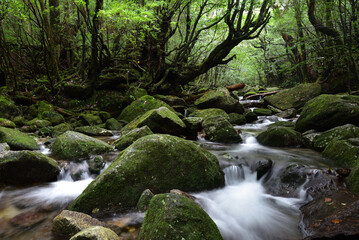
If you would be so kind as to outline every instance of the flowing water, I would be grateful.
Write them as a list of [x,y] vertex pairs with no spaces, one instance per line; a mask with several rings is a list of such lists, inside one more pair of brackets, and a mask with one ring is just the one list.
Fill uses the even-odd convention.
[[[289,148],[274,149],[262,146],[257,142],[255,136],[262,131],[266,129],[269,124],[283,119],[272,117],[261,117],[257,122],[235,127],[240,131],[244,141],[240,144],[231,144],[227,145],[208,142],[203,139],[199,139],[203,146],[216,155],[225,174],[225,187],[207,192],[193,193],[200,204],[211,217],[220,229],[221,233],[226,240],[242,239],[249,240],[294,240],[302,238],[298,229],[299,217],[299,207],[306,202],[308,198],[303,187],[299,187],[290,197],[283,197],[270,191],[265,182],[278,178],[277,173],[290,164],[301,164],[313,169],[318,168],[329,167],[319,154],[309,149]],[[87,161],[77,163],[66,163],[58,178],[57,182],[22,188],[16,188],[8,187],[0,191],[0,239],[18,240],[41,239],[56,239],[51,233],[51,219],[76,198],[96,176],[88,172]],[[12,218],[22,213],[34,210],[47,213],[47,219],[33,225],[30,229],[16,226],[10,222]],[[273,165],[270,172],[258,179],[254,166],[259,160],[272,161]],[[124,216],[118,216],[108,221],[125,221],[134,217],[136,222],[141,222],[144,214],[131,213]],[[118,153],[115,152],[105,156],[108,166]],[[51,156],[51,151],[43,144],[40,151],[45,154]],[[116,136],[109,140],[113,141]]]

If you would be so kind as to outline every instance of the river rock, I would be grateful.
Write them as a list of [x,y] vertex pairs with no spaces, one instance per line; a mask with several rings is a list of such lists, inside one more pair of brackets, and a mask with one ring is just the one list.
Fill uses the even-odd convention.
[[229,116],[229,121],[231,124],[238,125],[242,125],[246,124],[246,119],[244,115],[236,113],[231,113],[227,115]]
[[222,186],[224,182],[223,173],[220,169],[218,161],[215,156],[191,142],[174,136],[169,135],[153,134],[139,139],[121,153],[110,166],[89,185],[86,189],[70,206],[70,210],[79,211],[86,213],[90,213],[94,211],[99,213],[112,212],[116,212],[135,207],[142,192],[146,189],[150,189],[155,193],[165,192],[175,188],[181,189],[185,191],[199,191],[216,188]]
[[159,133],[177,135],[181,135],[184,130],[185,130],[186,126],[182,120],[171,110],[165,107],[159,107],[161,108],[151,110],[147,112],[140,117],[134,120],[125,126],[120,132],[125,133],[136,128],[140,128],[146,125],[155,133]]
[[41,113],[37,116],[41,119],[46,120],[52,123],[53,126],[60,124],[65,122],[65,121],[64,117],[60,114],[52,111],[45,111]]
[[122,120],[126,122],[130,122],[134,120],[135,118],[144,114],[150,110],[157,109],[161,107],[165,107],[174,112],[173,108],[171,107],[166,103],[160,100],[148,95],[146,95],[142,97],[133,102],[122,111],[118,119]]
[[219,239],[223,239],[215,223],[201,207],[193,201],[181,195],[171,193],[167,194],[160,194],[155,196],[151,201],[142,226],[140,231],[139,240],[154,239],[209,239],[214,240]]
[[62,123],[62,124],[57,125],[53,127],[52,132],[52,137],[57,137],[62,134],[66,132],[66,131],[73,130],[72,126],[70,124],[66,123]]
[[145,212],[148,208],[150,201],[154,196],[150,189],[145,189],[147,190],[143,191],[136,206],[137,211]]
[[356,126],[351,124],[347,124],[342,126],[336,127],[327,131],[326,131],[315,138],[314,143],[314,147],[316,150],[323,151],[328,144],[332,141],[349,139],[350,138],[355,138],[359,137],[359,127]]
[[83,213],[65,210],[63,210],[60,214],[53,219],[53,224],[52,231],[58,235],[63,236],[69,238],[73,236],[81,231],[91,227],[98,226],[104,226],[104,224],[100,221],[88,215]]
[[55,181],[60,170],[56,161],[38,152],[26,151],[10,151],[0,156],[0,182],[13,185],[26,184],[46,182]]
[[257,120],[258,120],[258,118],[257,114],[253,113],[255,112],[249,111],[245,113],[245,116],[244,114],[247,123],[251,123]]
[[197,140],[198,132],[201,131],[202,127],[203,118],[197,117],[186,117],[188,118],[184,118],[183,121],[185,123],[186,127],[184,134],[185,135],[187,139],[193,140]]
[[72,160],[87,157],[112,151],[113,149],[111,146],[103,141],[94,138],[81,133],[70,131],[68,131],[63,134],[57,137],[52,147],[53,154],[60,158]]
[[14,128],[16,127],[15,123],[9,120],[4,118],[0,118],[0,127]]
[[353,167],[359,164],[359,146],[356,142],[355,139],[349,139],[347,140],[343,140],[333,141],[329,143],[322,153],[324,157],[326,157],[334,161],[335,161],[336,164],[341,165],[345,167]]
[[253,112],[258,116],[271,116],[273,114],[271,110],[270,109],[260,108],[256,108],[252,110],[254,111]]
[[275,115],[279,117],[288,119],[295,118],[297,114],[297,110],[295,108],[292,108],[288,109],[284,111],[282,111],[276,114]]
[[42,128],[51,126],[53,124],[49,121],[40,119],[36,118],[30,121],[26,122],[26,126],[27,125],[29,126],[29,130],[30,132],[34,132]]
[[302,145],[303,144],[303,140],[300,133],[292,129],[293,128],[279,126],[277,127],[271,127],[257,136],[257,139],[259,143],[266,146],[277,147],[297,147]]
[[295,124],[294,122],[288,121],[280,121],[273,123],[268,126],[268,128],[277,127],[285,127],[294,128]]
[[103,123],[101,117],[97,115],[86,113],[88,114],[80,114],[79,118],[80,122],[84,125],[88,125],[92,126],[101,124]]
[[48,213],[42,212],[31,211],[27,212],[21,213],[11,219],[10,222],[13,226],[23,228],[30,228],[35,226],[46,220],[48,216]]
[[244,111],[244,107],[240,104],[238,100],[234,99],[226,88],[219,88],[219,89],[207,92],[194,103],[197,107],[201,109],[212,108],[217,108],[222,109],[228,113],[234,112],[239,113],[243,113]]
[[90,227],[83,230],[78,233],[69,239],[72,240],[121,240],[121,239],[115,232],[110,229],[104,227],[98,226],[93,226],[95,227]]
[[112,144],[115,146],[120,152],[129,146],[138,139],[148,135],[154,134],[153,133],[150,128],[146,125],[140,128],[136,128],[127,133],[123,135]]
[[218,116],[222,116],[229,120],[229,116],[224,110],[217,108],[207,108],[209,109],[199,110],[195,111],[188,116],[191,117],[199,117],[203,119],[204,120],[211,117]]
[[11,150],[38,150],[39,148],[35,140],[30,136],[15,129],[11,129],[3,127],[0,127],[0,142],[4,143],[5,142],[10,146]]
[[18,115],[20,114],[20,110],[15,104],[12,100],[9,99],[4,96],[0,96],[0,118],[12,119],[13,117]]
[[271,105],[281,110],[286,110],[292,108],[298,109],[304,106],[306,102],[313,98],[318,96],[321,92],[321,88],[320,84],[316,83],[310,83],[308,84],[301,84],[293,88],[285,90],[273,95],[264,97],[264,101],[268,104]]
[[304,107],[299,118],[298,119],[295,127],[297,131],[303,132],[312,129],[319,131],[325,131],[335,127],[350,123],[359,126],[359,96],[335,95],[329,95],[323,94],[309,101]]
[[304,145],[308,148],[314,148],[314,142],[317,137],[321,135],[321,133],[319,132],[314,131],[316,130],[310,130],[305,132],[302,134],[303,142],[304,140]]
[[123,124],[122,124],[114,118],[109,118],[111,119],[106,120],[105,127],[106,129],[113,130],[118,130],[122,128],[123,126]]
[[203,121],[202,126],[204,130],[207,139],[214,142],[229,143],[238,143],[242,141],[242,140],[238,132],[233,127],[227,119],[222,116],[214,116]]
[[102,169],[104,168],[105,164],[105,162],[102,156],[100,155],[96,155],[98,156],[91,156],[89,160],[87,161],[89,166],[89,171],[92,173],[99,174]]
[[110,131],[106,129],[100,127],[94,126],[81,126],[83,127],[79,127],[75,128],[75,131],[78,132],[85,134],[89,136],[113,136],[113,133]]
[[155,95],[154,97],[168,104],[173,107],[174,106],[185,106],[187,105],[184,99],[180,98],[176,96],[166,95]]

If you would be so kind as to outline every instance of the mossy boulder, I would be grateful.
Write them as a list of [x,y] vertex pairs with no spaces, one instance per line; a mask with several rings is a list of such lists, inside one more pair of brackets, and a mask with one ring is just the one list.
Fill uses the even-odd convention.
[[325,131],[335,127],[350,123],[359,126],[359,96],[335,95],[329,95],[323,94],[309,101],[304,107],[299,118],[296,123],[295,130],[302,132],[312,129],[319,131]]
[[51,122],[47,120],[44,120],[36,118],[32,120],[27,122],[26,124],[29,126],[29,131],[33,132],[38,130],[42,128],[51,126],[52,124]]
[[63,134],[57,137],[52,147],[52,151],[55,156],[65,159],[74,160],[108,152],[112,151],[113,149],[111,146],[103,141],[94,138],[77,132],[72,131],[68,131]]
[[10,120],[4,118],[0,118],[0,127],[14,128],[16,127],[15,123]]
[[231,124],[238,125],[242,125],[246,124],[246,119],[244,115],[236,113],[232,113],[228,114],[229,116],[229,121]]
[[171,193],[166,194],[160,194],[155,196],[151,201],[140,231],[139,240],[162,239],[167,239],[180,240],[185,239],[192,240],[205,239],[218,240],[223,239],[215,223],[201,207],[193,201],[184,196]]
[[107,120],[111,118],[111,114],[109,112],[105,111],[93,111],[90,113],[96,116],[99,116],[101,118],[102,122],[106,122]]
[[120,152],[129,146],[138,139],[145,136],[153,134],[153,133],[150,128],[147,125],[143,126],[144,127],[134,129],[127,133],[123,135],[112,144],[115,146]]
[[113,231],[111,229],[99,226],[95,226],[83,230],[72,237],[71,236],[70,240],[121,240],[121,238]]
[[65,122],[65,121],[64,117],[60,114],[52,111],[45,111],[38,115],[38,117],[44,120],[46,120],[52,123],[53,126],[60,124]]
[[252,110],[254,111],[253,112],[258,116],[269,116],[273,115],[272,111],[270,109],[260,108],[256,108]]
[[204,130],[207,139],[214,142],[229,143],[238,143],[242,141],[242,140],[239,134],[233,127],[227,119],[222,116],[214,116],[203,121],[202,126]]
[[187,105],[184,99],[180,98],[176,96],[168,95],[155,95],[154,97],[160,100],[165,102],[171,106],[185,106]]
[[327,131],[326,131],[315,138],[314,143],[314,147],[316,150],[323,151],[328,144],[332,141],[349,139],[350,138],[358,138],[359,136],[359,127],[356,126],[351,124],[347,124],[342,126],[336,127]]
[[286,110],[290,108],[294,108],[298,109],[304,106],[306,102],[307,102],[313,98],[317,97],[321,92],[321,88],[320,84],[316,83],[310,83],[308,84],[301,84],[293,88],[285,90],[273,95],[265,97],[264,100],[267,104],[271,105],[281,110]]
[[176,135],[180,135],[185,130],[186,126],[182,120],[171,110],[165,107],[161,107],[157,109],[150,110],[144,114],[140,117],[134,120],[125,126],[121,131],[121,132],[125,133],[136,128],[142,127],[146,125],[155,133],[160,133]]
[[80,114],[79,119],[82,123],[84,125],[88,125],[92,126],[101,124],[103,123],[101,117],[97,115],[86,113],[88,114]]
[[145,189],[151,189],[155,194],[166,192],[174,188],[186,191],[201,191],[221,187],[224,183],[223,173],[220,169],[217,158],[212,154],[189,141],[170,135],[153,134],[139,139],[123,151],[107,169],[93,181],[77,199],[70,205],[69,209],[86,213],[98,212],[100,214],[108,212],[117,212],[136,207],[138,200]]
[[154,196],[150,189],[146,189],[141,195],[138,202],[136,206],[136,210],[138,211],[145,212],[147,210],[151,200]]
[[13,118],[13,121],[16,125],[16,127],[21,127],[25,125],[27,121],[24,116],[17,116]]
[[251,111],[249,111],[244,114],[244,115],[247,123],[251,123],[257,120],[258,120],[258,118],[257,114]]
[[209,109],[199,110],[195,111],[188,116],[191,117],[199,117],[203,119],[204,120],[211,117],[218,116],[222,116],[229,120],[229,116],[224,110],[216,108],[207,108]]
[[56,181],[58,175],[60,170],[56,161],[38,152],[28,151],[9,151],[0,157],[0,182],[7,184],[14,185],[28,184],[44,182]]
[[52,132],[52,136],[55,137],[56,137],[66,132],[66,131],[73,130],[72,126],[70,124],[66,123],[62,123],[62,124],[57,125],[53,127]]
[[328,158],[336,162],[336,164],[340,165],[344,167],[353,167],[359,164],[359,149],[358,138],[356,138],[357,141],[354,139],[343,140],[331,141],[324,150],[322,154],[323,156]]
[[113,133],[110,131],[106,129],[100,127],[94,126],[81,126],[83,127],[79,127],[75,128],[75,131],[78,132],[85,134],[89,136],[113,136]]
[[238,100],[233,98],[230,94],[229,91],[225,88],[219,88],[219,89],[205,93],[202,97],[195,101],[195,105],[199,108],[201,109],[212,108],[217,108],[222,109],[228,113],[234,112],[239,113],[243,113],[244,111],[244,107],[240,104]]
[[13,117],[18,115],[20,114],[20,110],[15,104],[12,100],[9,99],[4,96],[0,96],[0,118],[12,119]]
[[127,122],[130,122],[135,119],[135,118],[144,114],[150,110],[157,109],[161,107],[166,107],[172,111],[174,112],[173,108],[172,108],[167,104],[166,103],[151,96],[147,95],[146,95],[142,97],[133,102],[122,111],[119,117],[119,119]]
[[297,114],[297,110],[295,108],[291,108],[286,110],[275,114],[275,115],[279,117],[288,119],[293,118],[295,118]]
[[289,127],[285,127],[280,126],[276,127],[272,127],[261,133],[257,136],[257,139],[259,143],[266,146],[277,147],[297,147],[302,145],[303,141],[300,133]]
[[118,130],[122,128],[123,126],[123,124],[118,121],[114,118],[109,118],[111,119],[106,120],[105,127],[106,129],[113,130]]
[[15,129],[6,128],[4,127],[0,127],[0,142],[5,142],[9,145],[12,150],[38,150],[39,148],[35,140],[30,136],[26,134]]

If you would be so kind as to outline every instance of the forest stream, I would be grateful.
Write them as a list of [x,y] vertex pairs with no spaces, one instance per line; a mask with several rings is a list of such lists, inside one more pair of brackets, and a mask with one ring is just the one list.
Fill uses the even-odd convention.
[[[266,129],[268,125],[283,119],[273,116],[261,117],[254,123],[234,127],[240,131],[244,143],[236,144],[221,144],[210,142],[198,137],[201,146],[207,149],[217,156],[225,175],[225,187],[216,190],[192,193],[196,200],[216,223],[224,239],[229,240],[239,239],[254,240],[270,240],[279,239],[294,240],[303,238],[299,228],[299,207],[310,200],[310,199],[302,185],[289,194],[291,197],[280,196],[277,191],[273,190],[279,171],[293,164],[311,169],[324,169],[329,167],[320,154],[311,149],[293,148],[283,148],[279,149],[261,146],[254,137]],[[0,233],[10,240],[51,239],[59,239],[51,234],[52,219],[64,208],[77,197],[96,176],[89,173],[87,163],[84,161],[79,163],[72,162],[62,169],[57,182],[24,188],[18,188],[8,187],[0,192]],[[124,215],[115,215],[110,218],[104,219],[105,222],[117,222],[127,226],[128,232],[123,235],[124,239],[135,239],[145,213],[132,212]],[[253,170],[259,160],[272,162],[272,166],[270,171],[257,179],[257,172]],[[108,167],[111,161],[117,156],[119,152],[114,152],[104,155]],[[43,144],[40,151],[44,154],[51,156],[51,151]],[[115,140],[117,136],[102,138],[108,142]],[[18,219],[19,213],[31,213]]]

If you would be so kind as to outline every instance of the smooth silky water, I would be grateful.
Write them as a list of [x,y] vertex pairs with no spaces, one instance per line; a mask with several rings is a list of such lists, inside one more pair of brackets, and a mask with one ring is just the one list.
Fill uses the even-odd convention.
[[[199,139],[203,146],[217,156],[225,174],[225,187],[210,191],[192,194],[196,197],[198,202],[211,217],[217,225],[224,239],[229,240],[239,239],[248,240],[294,240],[302,238],[298,229],[299,217],[299,207],[309,200],[301,187],[297,192],[295,197],[289,198],[270,195],[265,187],[263,177],[257,181],[257,173],[252,171],[252,163],[259,159],[273,160],[273,164],[270,177],[277,177],[276,173],[282,168],[294,163],[316,168],[328,167],[319,154],[309,149],[289,148],[272,148],[261,146],[256,140],[255,136],[266,129],[269,124],[283,119],[272,117],[262,117],[255,123],[234,127],[241,131],[241,135],[244,141],[240,144],[221,144],[208,142],[203,139]],[[96,176],[89,173],[87,169],[87,162],[68,163],[59,175],[57,182],[22,188],[16,188],[8,187],[0,191],[0,238],[12,240],[49,239],[57,239],[51,233],[51,227],[52,219],[78,196]],[[20,228],[5,224],[10,219],[19,214],[34,209],[48,212],[47,220],[29,229]],[[123,215],[116,215],[111,219],[105,221],[132,221],[141,222],[145,214],[131,213]],[[82,173],[77,181],[72,180],[71,173],[82,168]],[[104,157],[107,161],[106,168],[119,152],[114,152]],[[42,144],[40,151],[45,154],[51,156],[51,151]],[[113,141],[116,136],[107,140]]]

